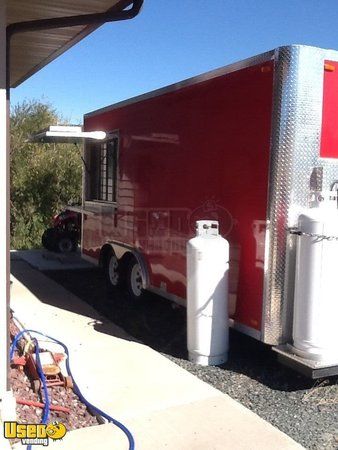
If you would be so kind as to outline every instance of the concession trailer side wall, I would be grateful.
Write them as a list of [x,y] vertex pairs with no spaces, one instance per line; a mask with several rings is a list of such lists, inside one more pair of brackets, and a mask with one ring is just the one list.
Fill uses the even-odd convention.
[[[104,143],[86,143],[83,200],[82,252],[84,257],[106,267],[110,281],[115,284],[125,275],[135,296],[141,294],[141,288],[152,290],[168,298],[184,304],[186,295],[186,243],[194,234],[194,221],[205,219],[219,220],[221,234],[230,242],[230,313],[232,325],[247,334],[273,346],[290,343],[292,336],[296,236],[288,231],[297,226],[299,214],[309,206],[310,192],[329,190],[338,177],[338,51],[296,45],[284,47],[150,93],[86,114],[84,120],[84,131],[104,130],[109,135]],[[281,356],[297,364],[287,348],[277,348]]]

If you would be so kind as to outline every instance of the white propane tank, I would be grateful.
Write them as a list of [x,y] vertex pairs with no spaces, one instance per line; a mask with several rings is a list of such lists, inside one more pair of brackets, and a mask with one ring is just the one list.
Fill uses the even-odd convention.
[[331,364],[338,363],[338,225],[337,192],[317,192],[313,194],[312,207],[299,216],[298,225],[295,288],[294,307],[293,332],[293,349],[296,354],[304,358]]
[[219,226],[217,221],[200,220],[196,222],[196,236],[187,242],[187,343],[190,361],[203,365],[218,365],[227,361],[228,349],[228,281],[229,259],[229,243],[219,235]]

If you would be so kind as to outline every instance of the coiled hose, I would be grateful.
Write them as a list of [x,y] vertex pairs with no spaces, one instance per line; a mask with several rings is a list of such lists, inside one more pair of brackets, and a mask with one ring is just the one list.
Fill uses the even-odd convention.
[[[121,429],[127,437],[129,444],[129,450],[135,450],[135,442],[132,434],[127,427],[92,404],[84,397],[74,379],[70,367],[69,349],[65,344],[58,340],[38,331],[29,329],[24,329],[15,336],[10,349],[10,360],[13,359],[15,349],[19,340],[24,333],[33,333],[45,337],[51,341],[60,345],[64,350],[67,356],[66,361],[66,366],[68,373],[73,378],[73,390],[90,411],[95,413],[105,418],[110,423],[112,423]],[[48,420],[50,406],[46,381],[46,379],[42,369],[39,353],[39,347],[37,339],[34,339],[36,346],[35,350],[36,352],[36,359],[38,371],[43,386],[45,407],[43,414],[42,423],[46,424]],[[31,445],[29,445],[26,450],[31,450]]]

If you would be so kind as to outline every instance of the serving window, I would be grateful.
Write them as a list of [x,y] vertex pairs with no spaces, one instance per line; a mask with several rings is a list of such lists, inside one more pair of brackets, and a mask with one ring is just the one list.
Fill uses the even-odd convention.
[[118,137],[113,137],[115,138],[103,142],[99,144],[92,145],[90,149],[90,170],[89,177],[90,179],[88,196],[87,200],[106,202],[113,203],[117,202],[117,188],[118,166]]

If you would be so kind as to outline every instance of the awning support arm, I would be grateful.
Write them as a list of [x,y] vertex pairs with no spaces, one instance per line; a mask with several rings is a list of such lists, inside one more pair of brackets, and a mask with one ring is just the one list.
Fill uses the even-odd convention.
[[13,35],[17,33],[43,30],[56,28],[60,28],[89,25],[103,25],[104,23],[131,19],[137,16],[141,9],[144,0],[133,0],[131,8],[125,9],[131,4],[131,0],[123,0],[103,13],[86,14],[74,16],[70,16],[21,22],[9,24],[6,29],[7,45],[7,91],[9,91],[10,85],[10,62],[9,58],[10,50],[10,40]]
[[83,156],[82,157],[82,153],[78,145],[78,143],[74,143],[75,147],[77,150],[81,159],[85,169],[88,175],[91,175],[91,171],[90,171],[88,166]]
[[9,24],[7,27],[7,38],[12,36],[15,33],[43,30],[54,28],[58,28],[96,24],[103,24],[108,22],[132,19],[138,14],[143,4],[143,0],[133,0],[132,8],[123,9],[130,4],[130,1],[119,2],[118,4],[109,9],[105,12],[101,13],[87,14],[54,18],[36,20]]

